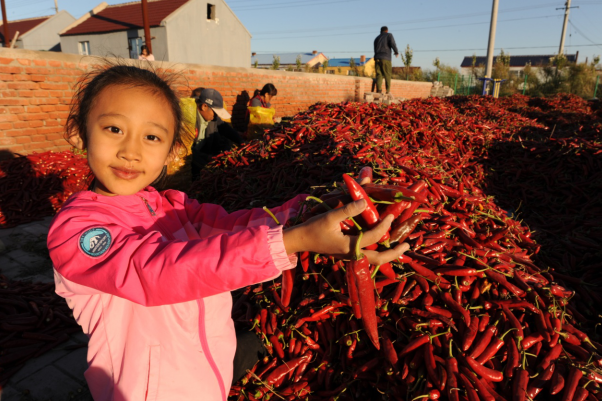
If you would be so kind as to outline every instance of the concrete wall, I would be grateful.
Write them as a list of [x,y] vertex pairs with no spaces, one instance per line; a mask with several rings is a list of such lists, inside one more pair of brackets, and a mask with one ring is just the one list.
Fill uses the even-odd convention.
[[56,47],[60,42],[59,32],[68,26],[76,20],[73,16],[66,11],[63,10],[56,14],[21,37],[22,43],[20,48],[27,50],[50,50]]
[[[178,62],[235,67],[249,67],[249,61],[251,54],[250,34],[223,0],[194,0],[187,3],[169,17],[165,24],[167,28],[170,61]],[[214,4],[216,8],[216,20],[207,20],[207,3]]]
[[[79,42],[89,41],[91,55],[105,57],[113,56],[130,59],[129,44],[128,38],[142,38],[144,42],[144,30],[131,29],[133,30],[113,32],[102,34],[96,34],[65,36],[60,36],[62,52],[74,54],[79,54]],[[151,30],[151,37],[156,37],[152,42],[153,51],[156,60],[168,60],[166,27],[153,27]]]
[[[70,148],[63,138],[64,127],[73,94],[73,87],[80,76],[99,61],[95,58],[62,53],[30,51],[18,49],[1,49],[0,54],[0,149],[25,154],[35,151],[64,150]],[[318,102],[337,102],[363,99],[363,93],[371,89],[372,79],[320,74],[276,71],[246,68],[221,67],[193,64],[181,64],[154,62],[153,66],[181,74],[178,90],[182,96],[189,96],[192,88],[201,86],[215,88],[222,94],[237,128],[242,129],[249,94],[270,81],[278,88],[278,95],[271,101],[278,117],[291,116]],[[428,97],[431,87],[430,83],[392,80],[392,92],[394,96],[407,98]]]

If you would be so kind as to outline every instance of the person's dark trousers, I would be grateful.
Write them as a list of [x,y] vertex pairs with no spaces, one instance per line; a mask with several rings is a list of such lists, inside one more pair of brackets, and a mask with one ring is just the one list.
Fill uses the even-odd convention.
[[233,375],[232,384],[236,383],[239,380],[245,375],[247,370],[249,370],[261,359],[266,356],[267,352],[262,342],[253,331],[249,331],[249,327],[245,325],[238,326],[237,324],[236,329],[237,346],[234,358],[233,368]]
[[375,59],[376,81],[376,91],[380,93],[382,90],[382,81],[384,76],[386,88],[386,92],[390,93],[391,80],[392,72],[392,62],[389,60],[379,59]]

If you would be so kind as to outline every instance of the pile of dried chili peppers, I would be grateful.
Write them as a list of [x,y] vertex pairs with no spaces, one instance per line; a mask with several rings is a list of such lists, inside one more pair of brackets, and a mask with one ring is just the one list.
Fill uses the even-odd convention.
[[[412,247],[400,260],[385,266],[366,266],[358,254],[358,261],[341,262],[324,255],[301,255],[299,266],[278,280],[245,289],[237,296],[232,315],[237,322],[250,322],[271,353],[231,389],[231,399],[392,399],[396,400],[433,399],[467,400],[538,399],[602,399],[602,345],[595,329],[600,320],[593,306],[601,301],[595,268],[600,259],[599,247],[601,213],[599,191],[601,115],[599,109],[573,96],[539,100],[519,96],[498,100],[480,97],[416,100],[388,107],[351,103],[317,105],[294,118],[291,123],[267,132],[263,139],[219,156],[190,191],[202,200],[218,199],[229,209],[261,205],[275,205],[301,192],[310,193],[322,203],[310,199],[300,220],[354,199],[351,187],[335,197],[329,194],[335,180],[351,184],[344,174],[358,178],[364,165],[373,167],[374,183],[362,188],[375,201],[377,214],[400,213],[383,244],[406,240]],[[552,225],[557,213],[578,222],[568,232]],[[538,230],[537,216],[549,216],[547,231]],[[540,196],[528,204],[519,188]],[[579,254],[563,248],[565,244],[578,245]],[[343,229],[357,230],[353,222],[345,222]],[[369,220],[358,218],[359,226],[370,227]],[[570,208],[558,203],[562,198],[571,200]],[[527,182],[509,177],[521,173]],[[547,262],[569,252],[553,264]],[[541,173],[549,168],[547,179]]]
[[0,228],[7,228],[37,220],[55,214],[72,193],[86,189],[89,182],[90,171],[88,167],[86,158],[69,151],[59,152],[36,153],[26,156],[20,156],[0,162]]

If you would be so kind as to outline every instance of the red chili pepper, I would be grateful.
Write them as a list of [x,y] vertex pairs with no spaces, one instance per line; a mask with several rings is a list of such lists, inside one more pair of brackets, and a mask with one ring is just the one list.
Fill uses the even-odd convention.
[[378,224],[380,220],[379,215],[374,205],[367,194],[361,186],[347,174],[343,174],[343,179],[353,200],[355,201],[363,199],[366,201],[367,205],[365,209],[361,214],[364,219],[368,225],[369,228],[371,228]]
[[575,392],[579,383],[579,380],[583,377],[583,372],[578,367],[572,366],[569,371],[568,378],[566,382],[562,396],[561,401],[570,401],[574,399]]
[[556,364],[551,364],[537,377],[528,384],[527,390],[527,394],[530,399],[534,399],[539,392],[541,392],[551,378],[554,372]]
[[471,346],[477,334],[479,321],[476,317],[472,317],[469,326],[468,325],[464,331],[461,347],[462,351],[467,351]]
[[527,393],[527,388],[529,379],[529,375],[528,371],[519,366],[515,368],[514,378],[512,385],[513,401],[525,401]]
[[272,371],[265,380],[266,383],[275,387],[279,387],[286,376],[297,368],[300,364],[311,358],[308,354],[300,357],[293,359],[281,365]]
[[516,330],[515,328],[511,328],[500,336],[493,339],[487,346],[480,356],[477,357],[476,360],[479,364],[483,364],[490,359],[500,350],[504,343],[504,337],[510,332]]
[[353,271],[356,279],[357,286],[362,319],[364,328],[375,348],[380,349],[378,337],[378,333],[373,283],[370,275],[368,258],[360,252],[359,244],[362,236],[361,232],[356,242],[356,246],[354,259],[348,263],[348,269]]
[[293,288],[294,277],[295,269],[291,269],[283,270],[282,275],[281,301],[283,306],[288,307],[290,303],[290,300]]
[[563,365],[558,365],[560,366],[557,366],[552,376],[549,390],[551,395],[555,395],[561,392],[565,385],[564,375],[563,377],[564,372],[560,371],[563,370]]

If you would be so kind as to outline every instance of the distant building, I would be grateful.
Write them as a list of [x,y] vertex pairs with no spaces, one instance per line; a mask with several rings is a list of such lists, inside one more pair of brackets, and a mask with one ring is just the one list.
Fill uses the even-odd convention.
[[[363,55],[358,58],[332,58],[328,60],[328,65],[325,72],[330,74],[358,76],[370,76],[374,69],[374,59],[370,59],[366,60],[366,56]],[[351,60],[353,60],[353,67]]]
[[[557,55],[519,55],[515,56],[509,55],[510,59],[509,69],[509,73],[517,77],[524,77],[523,70],[528,65],[535,69],[538,69],[550,64],[550,59]],[[461,66],[461,75],[470,75],[472,70],[473,60],[473,56],[468,56],[463,59]],[[487,57],[483,56],[477,56],[475,64],[476,67],[482,66],[486,66],[487,61]],[[576,63],[578,59],[578,51],[576,54],[566,55],[567,61]],[[498,57],[498,56],[494,56],[494,65]]]
[[[74,22],[75,18],[71,14],[64,10],[53,15],[12,21],[8,21],[8,43],[10,44],[17,32],[20,33],[14,47],[28,50],[47,51],[61,51],[59,32]],[[3,25],[0,20],[0,43],[3,47],[5,42]]]
[[274,60],[274,57],[279,57],[280,64],[278,70],[285,70],[290,69],[297,70],[297,59],[301,57],[301,69],[304,70],[305,66],[312,68],[317,68],[321,67],[324,61],[329,59],[322,53],[318,53],[316,50],[310,53],[291,53],[269,54],[259,54],[253,53],[251,56],[251,66],[254,67],[268,69],[272,68]]
[[[148,0],[148,16],[152,41],[152,51],[156,61],[164,61],[238,67],[248,67],[251,34],[223,0],[211,0],[211,3],[203,0]],[[60,33],[63,52],[86,55],[109,56],[138,59],[140,48],[144,43],[144,35],[141,2],[133,2],[108,6],[104,1]]]

